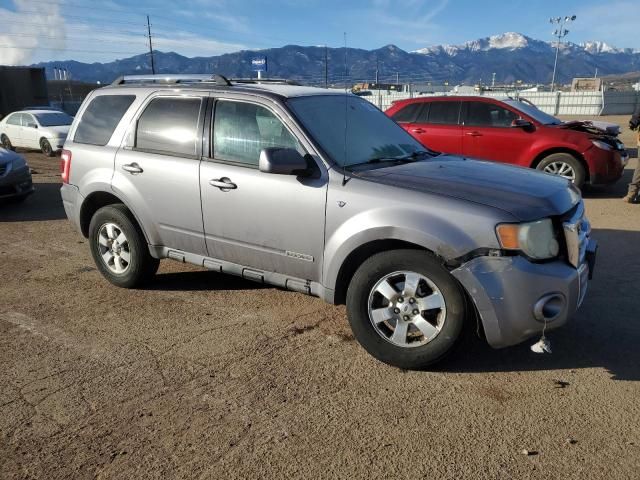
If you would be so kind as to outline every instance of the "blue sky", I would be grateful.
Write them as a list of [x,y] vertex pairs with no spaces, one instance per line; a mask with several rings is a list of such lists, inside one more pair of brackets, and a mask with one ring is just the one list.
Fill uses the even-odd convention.
[[107,61],[140,53],[146,51],[146,14],[150,14],[155,48],[164,51],[175,51],[186,56],[208,56],[245,49],[269,48],[290,44],[342,46],[345,31],[349,46],[370,49],[392,43],[408,51],[445,42],[454,44],[509,31],[519,32],[537,39],[550,40],[553,27],[547,22],[550,16],[577,15],[577,20],[570,27],[569,41],[600,40],[618,47],[640,48],[640,19],[638,1],[550,0],[471,1],[463,0],[342,0],[156,0],[108,0],[104,1],[78,0],[0,0],[0,64],[21,64],[49,60]]

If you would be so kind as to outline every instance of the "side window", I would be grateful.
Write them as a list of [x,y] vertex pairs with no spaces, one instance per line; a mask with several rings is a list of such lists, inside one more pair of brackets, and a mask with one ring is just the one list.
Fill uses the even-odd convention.
[[392,117],[396,122],[401,123],[410,123],[415,121],[421,108],[424,103],[411,103],[403,108],[396,112]]
[[20,126],[21,122],[22,114],[15,113],[17,114],[12,114],[7,120],[7,124],[18,126]]
[[28,127],[30,126],[34,126],[32,125],[37,123],[34,118],[31,114],[22,114],[22,126]]
[[258,105],[248,103],[231,101],[216,101],[213,135],[213,156],[217,159],[231,161],[254,166],[258,166],[260,150],[271,147],[292,148],[302,152],[301,147],[298,142],[280,120],[268,109]]
[[510,127],[512,121],[518,118],[516,114],[502,107],[491,103],[481,102],[469,102],[467,109],[467,116],[465,124],[470,126],[493,127]]
[[423,107],[418,116],[416,123],[419,123],[424,124],[429,123],[429,115],[431,102],[424,102]]
[[458,121],[460,106],[460,102],[452,101],[445,102],[431,102],[429,112],[428,123],[435,124],[457,125]]
[[149,103],[138,120],[136,134],[135,149],[144,150],[175,155],[184,155],[193,156],[197,154],[197,146],[199,142],[198,126],[202,101],[199,97],[184,98],[170,97],[157,97]]
[[87,107],[83,113],[75,133],[73,141],[76,143],[88,144],[102,146],[107,144],[122,117],[131,105],[135,99],[135,95],[101,95],[94,98]]

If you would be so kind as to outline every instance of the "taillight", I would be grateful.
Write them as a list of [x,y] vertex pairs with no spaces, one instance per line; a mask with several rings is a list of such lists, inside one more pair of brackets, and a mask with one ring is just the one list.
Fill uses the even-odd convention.
[[72,155],[71,151],[66,150],[62,150],[61,155],[60,169],[61,173],[62,183],[69,183],[70,170],[71,164]]

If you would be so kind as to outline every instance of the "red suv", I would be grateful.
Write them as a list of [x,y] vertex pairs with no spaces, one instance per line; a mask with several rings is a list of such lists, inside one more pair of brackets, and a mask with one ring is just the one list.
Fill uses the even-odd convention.
[[579,187],[585,183],[596,184],[612,183],[619,179],[628,160],[628,156],[624,144],[616,138],[619,130],[616,126],[601,126],[601,122],[565,122],[545,113],[526,101],[509,99],[501,100],[484,97],[452,97],[414,98],[397,102],[385,112],[425,146],[433,150],[475,158],[504,162],[537,169],[560,175],[573,181]]

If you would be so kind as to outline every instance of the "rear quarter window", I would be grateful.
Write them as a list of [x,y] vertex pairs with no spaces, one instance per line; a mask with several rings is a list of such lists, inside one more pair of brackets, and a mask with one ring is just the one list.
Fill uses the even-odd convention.
[[135,95],[101,95],[94,98],[87,107],[83,113],[75,133],[73,141],[77,143],[103,146],[107,144],[118,124],[135,99]]

